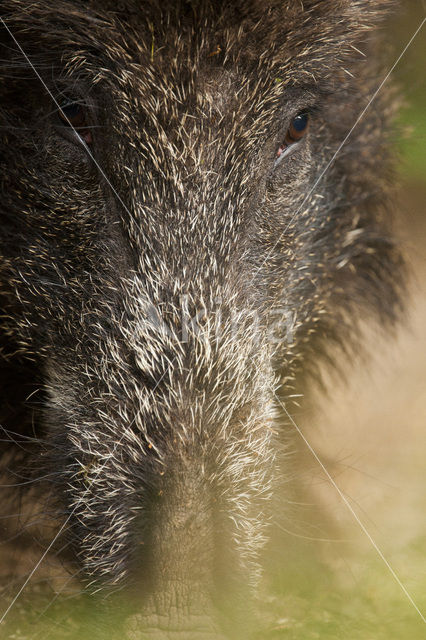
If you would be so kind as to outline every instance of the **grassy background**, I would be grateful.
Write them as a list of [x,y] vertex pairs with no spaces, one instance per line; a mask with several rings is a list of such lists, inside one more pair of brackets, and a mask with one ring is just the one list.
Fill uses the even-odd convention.
[[[406,137],[399,139],[397,143],[401,151],[401,170],[403,177],[407,180],[417,180],[424,183],[426,172],[426,93],[425,70],[426,44],[425,25],[404,56],[394,73],[394,77],[401,86],[405,100],[400,113],[399,122],[406,130]],[[394,43],[393,47],[396,52],[402,51],[412,35],[426,15],[426,4],[421,0],[404,0],[403,9],[388,25],[389,39]]]

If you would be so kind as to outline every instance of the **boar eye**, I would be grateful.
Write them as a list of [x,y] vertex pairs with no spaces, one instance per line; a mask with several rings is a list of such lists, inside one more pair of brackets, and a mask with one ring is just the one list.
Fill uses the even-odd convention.
[[88,144],[92,144],[92,135],[87,123],[86,114],[84,107],[79,102],[68,99],[60,103],[59,117],[62,123],[69,127],[74,128],[80,137]]
[[74,102],[69,100],[65,100],[60,106],[59,116],[64,123],[69,126],[79,127],[85,124],[85,116],[83,108],[78,102]]
[[285,156],[286,156],[297,147],[298,143],[304,138],[309,128],[310,116],[308,112],[301,112],[293,118],[289,126],[285,135],[283,144],[277,150],[274,166],[277,166]]

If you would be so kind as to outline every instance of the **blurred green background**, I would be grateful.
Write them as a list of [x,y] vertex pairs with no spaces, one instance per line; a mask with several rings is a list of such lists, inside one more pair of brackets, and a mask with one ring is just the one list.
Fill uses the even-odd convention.
[[[405,136],[400,138],[397,143],[401,151],[401,171],[404,179],[426,181],[426,83],[425,79],[426,65],[426,26],[421,30],[394,71],[394,78],[401,87],[404,100],[399,119],[399,123],[405,130]],[[426,14],[426,5],[423,0],[404,0],[403,7],[397,17],[392,19],[387,26],[388,30],[388,41],[392,46],[395,60],[422,22]]]

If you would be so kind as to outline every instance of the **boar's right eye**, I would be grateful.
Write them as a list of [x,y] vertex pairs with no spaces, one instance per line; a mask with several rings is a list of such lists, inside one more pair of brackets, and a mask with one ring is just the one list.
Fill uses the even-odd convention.
[[310,116],[309,112],[305,111],[299,113],[292,119],[284,137],[284,141],[278,149],[276,153],[276,159],[274,165],[275,168],[282,160],[286,156],[294,150],[305,136],[309,128]]
[[92,135],[87,123],[85,108],[77,101],[66,99],[60,104],[59,117],[62,123],[74,130],[85,143],[89,145],[93,142]]

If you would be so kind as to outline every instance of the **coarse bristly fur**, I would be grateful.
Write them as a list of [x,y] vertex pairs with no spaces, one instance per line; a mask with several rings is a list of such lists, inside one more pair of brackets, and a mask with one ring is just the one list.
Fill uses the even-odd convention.
[[[2,514],[16,514],[27,504],[37,505],[38,530],[32,533],[35,561],[55,537],[50,555],[61,558],[95,600],[114,604],[118,591],[130,599],[132,614],[116,632],[129,638],[203,638],[248,637],[255,623],[242,624],[260,574],[259,554],[267,536],[277,478],[285,471],[289,429],[278,400],[288,404],[331,343],[354,344],[360,319],[367,309],[391,325],[398,315],[402,262],[389,230],[389,151],[384,134],[391,107],[382,94],[371,106],[333,162],[327,166],[378,84],[370,33],[392,4],[374,0],[125,1],[77,0],[1,0],[0,13],[10,31],[1,26],[0,75],[1,196],[0,200],[1,494]],[[65,100],[82,104],[93,142],[83,145],[58,115],[58,104]],[[309,132],[279,164],[275,158],[293,118],[301,113],[310,113]],[[14,547],[28,546],[27,525],[16,515]],[[5,542],[14,527],[1,525]],[[113,637],[113,626],[102,636]]]

